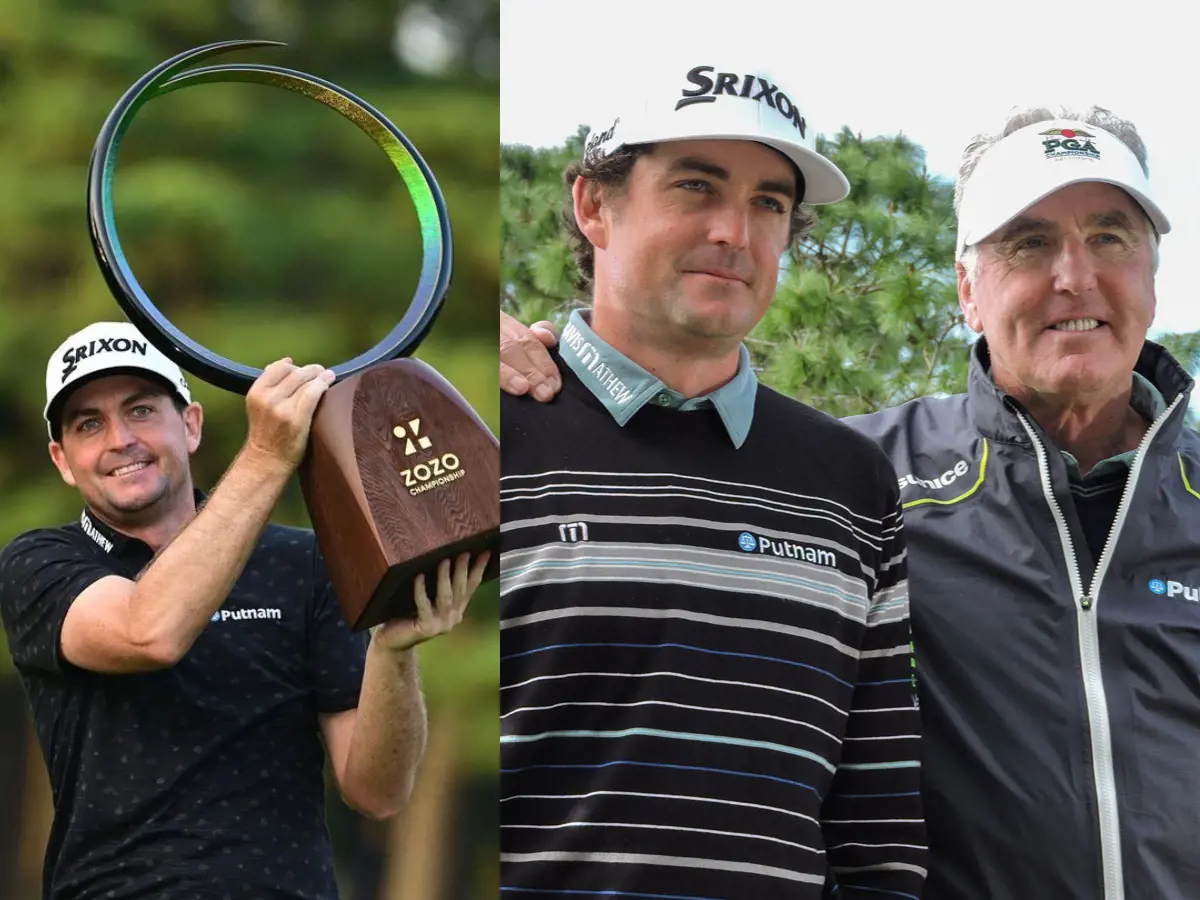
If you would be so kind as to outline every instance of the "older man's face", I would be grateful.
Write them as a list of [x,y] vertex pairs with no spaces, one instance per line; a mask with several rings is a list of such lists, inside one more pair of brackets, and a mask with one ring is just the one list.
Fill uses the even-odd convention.
[[1131,373],[1155,313],[1152,239],[1143,211],[1127,193],[1107,183],[1085,182],[1063,188],[1038,203],[978,246],[978,264],[973,285],[959,272],[959,294],[969,326],[987,337],[995,383],[1026,402],[1037,395],[1071,405],[1101,401],[1129,389]]

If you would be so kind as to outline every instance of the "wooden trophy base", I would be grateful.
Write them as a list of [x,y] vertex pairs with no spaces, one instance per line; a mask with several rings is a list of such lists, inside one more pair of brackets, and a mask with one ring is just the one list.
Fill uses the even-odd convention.
[[321,400],[312,425],[308,451],[299,473],[310,517],[345,620],[355,632],[395,618],[416,618],[413,579],[423,572],[431,602],[437,595],[437,562],[464,552],[492,551],[483,580],[495,579],[499,572],[499,442],[474,410],[446,379],[425,363],[408,358],[377,365],[332,386]]

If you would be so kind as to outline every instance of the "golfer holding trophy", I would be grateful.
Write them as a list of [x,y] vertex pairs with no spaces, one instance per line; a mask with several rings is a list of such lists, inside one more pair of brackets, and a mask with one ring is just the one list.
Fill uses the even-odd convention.
[[[45,416],[52,462],[84,501],[77,522],[20,534],[0,554],[0,617],[30,702],[53,790],[55,810],[44,873],[47,900],[218,897],[335,900],[337,894],[323,799],[326,755],[345,802],[372,818],[394,817],[407,802],[426,739],[425,713],[414,647],[455,627],[480,583],[497,572],[499,443],[464,399],[432,367],[408,358],[429,331],[445,297],[451,271],[451,235],[445,202],[429,168],[401,132],[369,104],[329,82],[292,70],[260,65],[194,65],[216,54],[275,42],[233,41],[197,48],[159,65],[136,82],[113,108],[97,139],[89,171],[88,208],[92,239],[102,272],[129,322],[97,322],[66,338],[47,361]],[[171,325],[138,285],[118,242],[111,202],[117,147],[141,104],[182,87],[232,79],[284,87],[328,104],[373,138],[395,164],[416,204],[424,253],[415,297],[398,325],[372,350],[332,368],[280,360],[259,371],[216,355]],[[247,397],[246,442],[216,487],[207,494],[194,487],[188,459],[200,444],[204,410],[193,402],[184,372]],[[293,472],[299,475],[314,531],[267,523]]]

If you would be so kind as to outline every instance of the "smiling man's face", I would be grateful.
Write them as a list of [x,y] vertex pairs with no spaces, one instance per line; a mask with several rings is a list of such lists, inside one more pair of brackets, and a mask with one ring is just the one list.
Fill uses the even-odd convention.
[[60,415],[62,440],[50,443],[50,454],[65,483],[77,487],[90,507],[104,520],[117,527],[127,523],[143,524],[169,508],[182,497],[190,501],[192,491],[188,457],[199,446],[202,416],[198,403],[179,411],[168,388],[160,383],[133,375],[120,374],[96,378],[73,391],[63,404]]
[[973,283],[968,282],[960,265],[959,282],[960,301],[969,327],[986,335],[996,385],[1024,401],[1036,396],[1053,397],[1072,405],[1107,399],[1130,389],[1131,374],[1155,314],[1153,239],[1144,212],[1126,192],[1108,183],[1081,182],[1049,195],[978,246],[978,265]]
[[659,343],[713,342],[735,346],[763,316],[775,293],[780,259],[789,242],[792,210],[796,203],[796,169],[783,155],[760,143],[730,140],[662,142],[649,154],[639,158],[620,192],[605,198],[604,230],[596,249],[596,320],[615,314],[645,335],[660,335]]

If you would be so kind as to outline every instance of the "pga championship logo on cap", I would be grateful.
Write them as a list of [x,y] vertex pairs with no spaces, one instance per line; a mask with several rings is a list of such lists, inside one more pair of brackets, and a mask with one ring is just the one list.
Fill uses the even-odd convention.
[[1046,159],[1070,158],[1100,159],[1100,152],[1091,140],[1095,135],[1080,128],[1052,128],[1038,133],[1045,138],[1042,143]]
[[1054,119],[1029,124],[1000,139],[983,154],[964,186],[958,214],[957,258],[962,259],[965,249],[986,240],[1030,207],[1064,187],[1081,182],[1104,182],[1120,188],[1139,204],[1159,236],[1171,231],[1169,219],[1154,199],[1145,167],[1128,144],[1103,128],[1073,119]]

